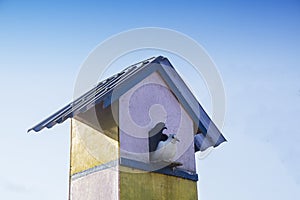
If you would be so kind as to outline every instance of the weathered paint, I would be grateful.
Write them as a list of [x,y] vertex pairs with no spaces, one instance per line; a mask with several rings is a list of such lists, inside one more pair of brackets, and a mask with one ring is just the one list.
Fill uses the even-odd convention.
[[157,173],[141,173],[141,171],[132,169],[131,173],[121,171],[119,176],[120,180],[120,200],[126,200],[130,199],[141,200],[168,200],[172,199],[189,200],[193,200],[197,199],[197,187],[196,182],[181,178],[172,176],[169,176]]
[[119,110],[120,142],[120,153],[121,157],[149,163],[148,131],[152,129],[158,122],[165,122],[168,129],[164,131],[167,134],[176,133],[178,138],[181,140],[177,145],[177,154],[174,159],[183,163],[182,168],[192,171],[195,171],[195,164],[193,138],[194,136],[193,121],[179,102],[158,73],[154,72],[125,93],[119,100]]
[[72,180],[71,185],[71,200],[118,200],[119,198],[119,178],[118,167],[114,167],[93,173],[75,180]]
[[115,140],[79,121],[72,118],[72,132],[71,163],[71,175],[105,163],[118,159],[118,141]]

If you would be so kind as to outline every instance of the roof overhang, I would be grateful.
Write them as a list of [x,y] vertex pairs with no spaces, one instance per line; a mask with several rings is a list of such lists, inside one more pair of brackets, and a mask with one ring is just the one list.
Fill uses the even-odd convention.
[[38,124],[27,131],[34,130],[36,133],[46,127],[49,128],[53,127],[55,124],[64,122],[67,118],[72,118],[79,114],[85,112],[97,104],[103,101],[103,106],[107,107],[116,101],[121,96],[131,88],[151,74],[155,72],[159,73],[170,89],[175,96],[187,112],[205,138],[208,146],[217,146],[226,140],[217,127],[208,115],[187,86],[167,58],[161,56],[148,59],[129,67],[117,74],[101,82],[95,87],[77,99]]

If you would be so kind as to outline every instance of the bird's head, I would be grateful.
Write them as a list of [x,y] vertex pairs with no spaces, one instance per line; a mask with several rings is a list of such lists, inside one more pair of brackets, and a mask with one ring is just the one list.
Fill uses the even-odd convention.
[[180,142],[180,141],[176,136],[176,134],[170,134],[170,136],[168,137],[172,138],[172,141],[176,142]]
[[161,132],[162,134],[163,130],[167,129],[167,127],[166,127],[164,122],[160,122],[157,124],[156,125],[153,129],[158,130],[158,132]]
[[161,123],[160,126],[160,130],[159,128],[160,131],[158,132],[163,133],[163,131],[167,129],[167,128],[164,123]]

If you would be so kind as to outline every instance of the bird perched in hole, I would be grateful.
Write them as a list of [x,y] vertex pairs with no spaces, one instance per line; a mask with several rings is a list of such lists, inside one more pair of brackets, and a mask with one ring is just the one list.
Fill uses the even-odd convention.
[[149,151],[150,153],[155,151],[156,150],[158,145],[160,141],[166,141],[168,139],[168,135],[164,134],[163,131],[167,128],[163,122],[160,122],[156,124],[154,128],[152,128],[149,132]]
[[177,142],[181,141],[175,136],[177,135],[173,134],[170,134],[167,139],[168,140],[163,141],[162,139],[158,144],[156,150],[152,153],[151,158],[152,162],[158,162],[162,161],[167,162],[171,162],[175,161],[173,160],[177,152]]

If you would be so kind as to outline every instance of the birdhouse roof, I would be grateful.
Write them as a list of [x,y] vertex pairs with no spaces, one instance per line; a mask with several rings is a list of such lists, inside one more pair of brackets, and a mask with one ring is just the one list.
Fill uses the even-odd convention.
[[102,101],[104,107],[108,106],[119,98],[123,94],[135,85],[154,72],[158,72],[167,84],[178,100],[183,106],[195,123],[202,134],[208,138],[208,146],[217,146],[226,140],[214,123],[205,111],[187,86],[181,78],[167,58],[160,56],[150,58],[130,66],[118,73],[100,82],[93,88],[81,96],[58,111],[28,130],[38,132],[44,128],[52,128],[54,125],[62,123],[69,118],[72,118],[81,113],[83,113]]

